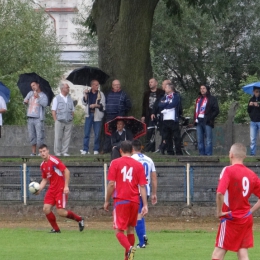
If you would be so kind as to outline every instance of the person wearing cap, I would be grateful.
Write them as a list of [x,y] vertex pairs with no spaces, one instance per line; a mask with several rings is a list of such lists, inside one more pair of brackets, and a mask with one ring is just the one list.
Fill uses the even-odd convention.
[[218,102],[216,97],[212,96],[210,92],[210,87],[203,83],[200,87],[200,91],[195,103],[194,118],[194,124],[196,125],[197,133],[198,149],[200,155],[204,155],[211,156],[213,153],[213,139],[212,130],[214,127],[214,123],[215,119],[219,113],[219,109]]
[[260,129],[260,88],[254,87],[253,90],[253,97],[250,98],[248,105],[248,109],[247,109],[250,119],[251,119],[250,124],[250,155],[255,157],[256,151],[257,136]]

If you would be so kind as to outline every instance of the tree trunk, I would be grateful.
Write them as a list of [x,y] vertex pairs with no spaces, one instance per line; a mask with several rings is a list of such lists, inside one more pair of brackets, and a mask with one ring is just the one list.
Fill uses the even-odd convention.
[[99,67],[110,75],[110,79],[103,88],[104,92],[108,91],[111,87],[111,83],[114,78],[119,79],[121,83],[122,89],[126,91],[130,96],[133,107],[130,114],[140,119],[143,93],[148,87],[148,82],[152,75],[152,70],[149,50],[154,11],[159,0],[96,0],[93,5],[92,12],[92,16],[97,29],[99,54]]

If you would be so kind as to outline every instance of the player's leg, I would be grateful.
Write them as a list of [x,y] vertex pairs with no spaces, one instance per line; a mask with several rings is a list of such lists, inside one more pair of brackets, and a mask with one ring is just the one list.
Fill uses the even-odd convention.
[[[128,229],[129,218],[131,214],[131,209],[130,201],[114,200],[113,219],[113,227],[114,225],[115,233],[116,237],[120,244],[124,247],[125,251],[125,259],[128,259],[128,253],[131,249],[131,245],[129,241],[127,236],[123,232]],[[136,216],[137,218],[137,214],[136,212]]]
[[249,260],[248,253],[248,249],[246,248],[241,248],[237,253],[238,259],[241,260]]
[[56,205],[57,212],[59,216],[71,219],[77,221],[79,226],[79,230],[82,231],[84,230],[84,221],[83,217],[80,216],[76,214],[72,211],[68,210],[66,210],[66,205],[68,197],[67,195],[62,192],[58,193],[57,193],[55,197]]
[[217,247],[215,247],[213,252],[212,255],[212,260],[223,260],[227,251],[221,248]]
[[143,202],[141,196],[140,197],[140,202],[138,212],[137,224],[135,228],[137,236],[138,236],[139,242],[137,246],[139,248],[145,248],[145,244],[144,240],[145,230],[143,218],[141,214],[140,215],[143,206]]
[[44,214],[45,212],[46,217],[53,229],[52,229],[51,233],[60,233],[60,230],[57,224],[55,215],[54,214],[52,211],[52,207],[54,207],[50,204],[44,204],[43,209]]

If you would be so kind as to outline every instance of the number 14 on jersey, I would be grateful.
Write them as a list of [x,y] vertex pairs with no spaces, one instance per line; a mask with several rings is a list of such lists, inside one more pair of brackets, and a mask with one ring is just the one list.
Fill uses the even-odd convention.
[[121,171],[121,172],[123,175],[123,180],[125,183],[127,179],[130,183],[132,180],[133,167],[130,167],[127,171],[127,167],[125,166],[124,166]]

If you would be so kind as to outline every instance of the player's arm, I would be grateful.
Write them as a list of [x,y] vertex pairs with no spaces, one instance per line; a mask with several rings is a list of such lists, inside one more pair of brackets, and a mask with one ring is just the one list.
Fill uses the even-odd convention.
[[40,186],[39,190],[35,193],[35,195],[39,195],[42,190],[43,190],[46,185],[48,181],[47,178],[43,178],[41,182],[40,181]]
[[111,197],[114,191],[115,187],[115,181],[109,181],[107,188],[107,192],[104,205],[104,210],[107,211],[108,211],[109,203]]
[[251,213],[253,213],[260,208],[260,199],[258,199],[258,200],[253,206],[250,210]]
[[151,199],[152,205],[155,205],[157,202],[157,175],[155,171],[151,173],[152,189],[152,194]]
[[64,171],[65,182],[64,191],[63,190],[64,194],[68,194],[69,192],[69,186],[68,188],[69,184],[70,176],[70,171],[66,168]]
[[222,193],[218,192],[217,193],[216,197],[217,211],[217,217],[221,217],[230,213],[231,212],[222,212],[222,208],[224,203],[224,195]]
[[145,185],[140,185],[140,192],[142,199],[143,203],[143,207],[141,213],[142,216],[146,215],[148,212],[147,197],[146,189]]

